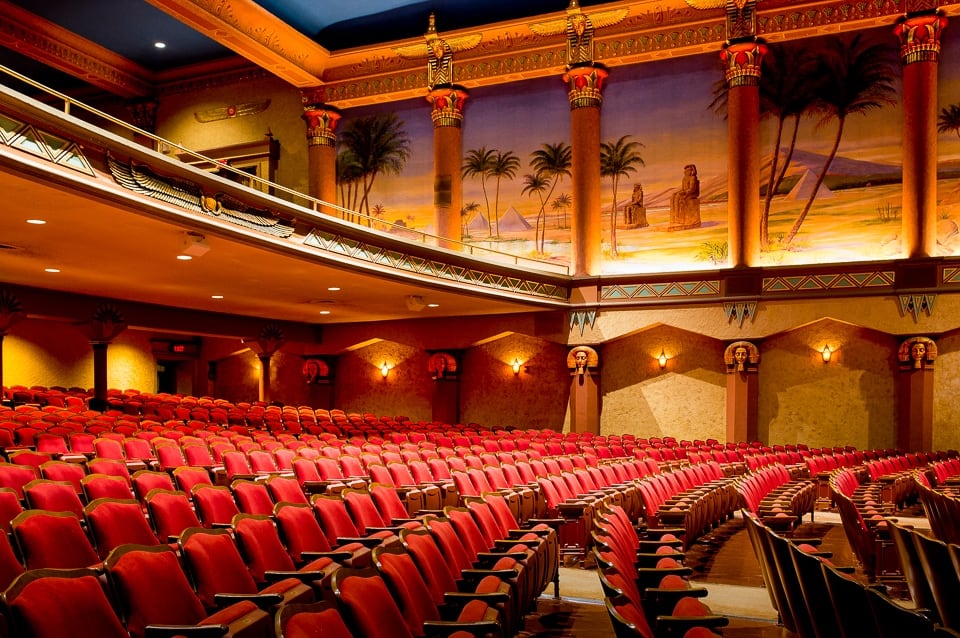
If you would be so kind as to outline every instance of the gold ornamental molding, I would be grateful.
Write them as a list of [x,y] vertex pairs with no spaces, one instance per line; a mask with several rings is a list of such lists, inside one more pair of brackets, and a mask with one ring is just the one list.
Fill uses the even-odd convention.
[[[627,10],[627,17],[595,35],[595,59],[609,68],[694,54],[713,53],[719,55],[726,38],[725,13],[723,7],[703,10],[692,7],[682,0],[662,2],[643,1],[609,4]],[[566,35],[540,36],[530,28],[550,16],[561,17],[563,12],[532,19],[498,23],[482,28],[482,42],[475,48],[459,55],[454,73],[454,82],[469,88],[562,74],[567,61]],[[423,97],[427,89],[427,73],[422,64],[400,58],[391,49],[408,42],[332,53],[323,77],[329,103],[344,108],[379,102]],[[891,28],[904,11],[902,2],[891,0],[870,0],[863,2],[817,2],[801,3],[784,0],[769,0],[758,3],[757,34],[769,42],[781,41],[882,26]],[[939,5],[946,15],[960,15],[960,0],[950,0]],[[592,10],[599,10],[608,5],[599,5]]]

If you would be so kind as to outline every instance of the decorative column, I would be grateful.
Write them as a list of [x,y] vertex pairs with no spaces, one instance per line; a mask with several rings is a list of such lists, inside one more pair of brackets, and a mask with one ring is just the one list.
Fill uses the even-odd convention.
[[903,248],[908,258],[936,257],[937,138],[937,77],[940,52],[940,34],[948,22],[936,9],[936,2],[906,2],[908,13],[898,21],[894,30],[900,39],[903,70],[902,223]]
[[918,336],[907,339],[901,343],[898,353],[900,368],[900,384],[899,389],[897,447],[906,451],[928,451],[933,449],[933,435],[934,364],[938,354],[936,344],[928,337]]
[[108,346],[127,326],[123,316],[115,306],[107,304],[98,307],[90,321],[77,325],[86,335],[91,345],[93,352],[93,364],[94,396],[89,400],[88,407],[93,410],[104,411],[109,407],[107,401],[108,379]]
[[[462,177],[461,173],[462,153],[462,124],[464,103],[468,95],[467,90],[459,85],[448,84],[435,86],[426,97],[431,106],[431,117],[434,127],[434,232],[438,237],[460,241],[462,237],[461,211],[462,207]],[[441,242],[440,246],[454,248],[458,245],[453,242]]]
[[[0,388],[3,388],[3,340],[13,325],[25,316],[22,306],[18,299],[11,293],[5,290],[0,290]],[[2,400],[2,395],[0,395],[0,400]]]
[[726,438],[727,442],[752,441],[758,440],[758,365],[761,356],[756,345],[747,341],[738,341],[729,345],[724,352],[725,370],[727,374],[727,398]]
[[259,400],[269,404],[272,400],[271,391],[271,368],[270,364],[272,356],[284,345],[285,341],[282,330],[276,324],[270,324],[263,329],[257,339],[250,344],[251,348],[255,353],[260,363],[259,392]]
[[567,365],[571,373],[571,381],[569,405],[570,411],[570,432],[589,432],[595,434],[600,434],[600,402],[599,385],[597,380],[599,360],[598,354],[593,348],[586,346],[578,346],[569,351],[567,358]]
[[757,264],[762,242],[765,246],[766,228],[761,228],[760,177],[759,85],[762,57],[767,49],[756,36],[755,12],[756,2],[732,2],[727,0],[727,41],[720,56],[725,66],[725,79],[727,83],[728,147],[728,257],[731,267],[741,267]]
[[600,275],[601,271],[601,218],[600,201],[601,179],[599,159],[600,153],[600,113],[603,84],[608,75],[604,66],[598,64],[589,63],[569,69],[562,78],[568,85],[568,97],[571,109],[571,183],[573,206],[571,233],[573,275],[578,276]]
[[[337,178],[336,125],[342,113],[337,109],[323,103],[324,93],[323,88],[303,92],[303,117],[307,128],[306,132],[308,147],[308,194],[326,203],[335,204],[337,199]],[[332,215],[336,213],[333,208],[321,205],[319,210],[323,213]]]
[[428,370],[434,383],[434,388],[432,406],[432,421],[446,423],[460,423],[459,404],[459,393],[460,389],[459,376],[459,366],[456,358],[451,352],[434,352],[428,360]]

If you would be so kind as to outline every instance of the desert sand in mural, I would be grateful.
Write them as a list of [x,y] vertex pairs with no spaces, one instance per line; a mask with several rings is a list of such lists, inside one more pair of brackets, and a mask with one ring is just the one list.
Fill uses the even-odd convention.
[[[779,196],[772,201],[769,227],[771,249],[761,255],[760,265],[789,265],[893,259],[903,257],[900,235],[902,192],[900,183],[880,186],[839,190],[819,196],[800,233],[789,246],[781,245],[803,206],[805,200]],[[603,211],[603,274],[722,269],[727,266],[726,250],[728,221],[726,200],[701,204],[702,227],[679,231],[667,231],[670,211],[665,207],[647,208],[648,228],[617,228],[619,257],[611,257],[609,247],[609,207]],[[566,263],[570,259],[569,228],[552,211],[548,214],[545,255],[534,252],[533,229],[520,232],[502,232],[499,240],[491,240],[484,236],[469,238],[470,243],[522,256]],[[960,179],[940,181],[937,232],[940,255],[960,254]],[[536,218],[528,215],[527,220],[533,227]]]

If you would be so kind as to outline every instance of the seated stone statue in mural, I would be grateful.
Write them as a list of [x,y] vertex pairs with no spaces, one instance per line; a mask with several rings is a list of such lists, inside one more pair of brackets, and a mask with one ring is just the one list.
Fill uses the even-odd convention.
[[646,209],[644,205],[644,195],[642,185],[637,182],[634,187],[630,202],[628,202],[624,209],[625,225],[629,228],[643,228],[649,225],[646,216]]
[[669,230],[678,230],[701,227],[700,204],[700,185],[695,164],[689,164],[684,167],[684,175],[680,189],[671,197]]

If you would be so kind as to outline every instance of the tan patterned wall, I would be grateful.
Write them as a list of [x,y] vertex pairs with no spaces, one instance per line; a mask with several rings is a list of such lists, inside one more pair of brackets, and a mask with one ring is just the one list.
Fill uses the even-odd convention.
[[957,399],[960,394],[960,334],[952,334],[935,339],[939,355],[935,363],[934,382],[933,428],[933,447],[940,450],[953,449],[960,449],[960,403]]
[[[379,341],[365,347],[340,355],[337,362],[337,379],[334,406],[347,412],[368,413],[391,416],[404,415],[416,421],[430,421],[432,414],[432,388],[427,366],[428,354],[409,346],[389,341]],[[383,377],[380,368],[385,361],[389,368],[387,378]]]
[[[641,437],[672,436],[681,439],[725,439],[725,419],[726,383],[723,368],[724,342],[667,326],[657,326],[604,345],[601,351],[602,395],[601,434],[631,433]],[[661,350],[669,357],[665,369],[661,370],[657,358]]]
[[[895,355],[899,339],[832,320],[825,319],[767,339],[760,345],[758,430],[761,440],[769,444],[805,444],[817,447],[844,444],[863,449],[895,447],[897,415]],[[830,364],[823,363],[821,352],[826,343],[833,351]]]
[[[524,335],[514,333],[470,349],[464,353],[461,377],[461,421],[492,425],[508,425],[524,428],[547,428],[561,430],[568,401],[570,377],[566,367],[567,346]],[[511,365],[514,360],[519,360],[522,366],[519,375],[514,375]]]

